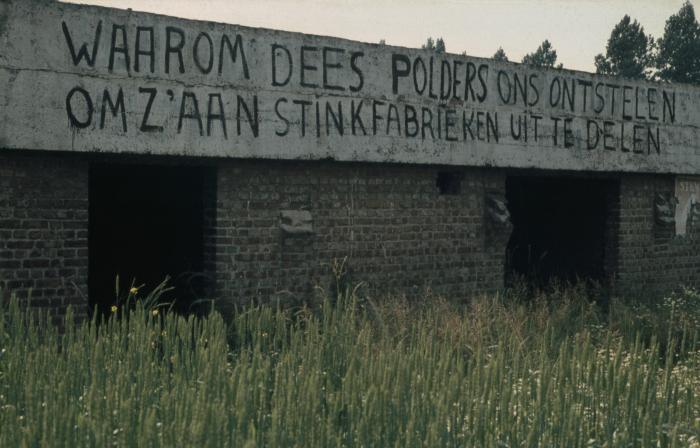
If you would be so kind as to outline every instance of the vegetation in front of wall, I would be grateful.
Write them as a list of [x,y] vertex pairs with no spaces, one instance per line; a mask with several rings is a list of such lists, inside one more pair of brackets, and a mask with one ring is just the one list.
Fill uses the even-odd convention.
[[265,305],[239,309],[226,321],[216,311],[200,317],[179,315],[137,299],[140,292],[130,290],[132,305],[120,304],[106,317],[74,325],[69,312],[62,334],[42,315],[13,301],[0,309],[0,446],[444,446],[700,446],[700,349],[699,342],[700,296],[692,289],[660,301],[608,300],[605,310],[589,300],[582,288],[558,289],[523,300],[517,291],[502,296],[485,296],[460,305],[433,297],[420,301],[359,299],[350,288],[314,308],[300,306],[288,309]]

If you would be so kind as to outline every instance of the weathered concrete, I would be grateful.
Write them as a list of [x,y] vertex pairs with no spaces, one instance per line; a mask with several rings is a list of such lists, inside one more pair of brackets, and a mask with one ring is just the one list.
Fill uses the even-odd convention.
[[0,148],[283,159],[309,159],[578,170],[698,174],[700,170],[700,89],[685,86],[629,81],[564,70],[536,70],[517,64],[503,64],[489,60],[299,34],[196,21],[98,7],[19,0],[1,0],[0,14]]

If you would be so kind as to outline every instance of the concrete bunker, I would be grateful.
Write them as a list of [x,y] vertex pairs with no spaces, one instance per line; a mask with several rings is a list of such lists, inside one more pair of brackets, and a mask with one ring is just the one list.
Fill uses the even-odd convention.
[[[173,297],[185,309],[198,297],[197,288],[219,305],[312,294],[314,282],[323,283],[330,261],[348,258],[355,276],[379,292],[415,295],[427,290],[450,298],[499,291],[512,273],[535,274],[535,280],[587,278],[611,282],[614,291],[633,287],[665,293],[683,285],[700,286],[700,221],[697,203],[700,196],[700,89],[691,85],[651,83],[568,70],[551,70],[466,56],[224,24],[215,24],[137,12],[66,3],[4,0],[0,76],[0,288],[60,315],[71,304],[83,315],[89,306],[111,307],[117,272],[125,289],[133,278],[152,287],[168,275],[175,279]],[[212,279],[195,287],[183,280],[203,271]]]
[[554,281],[560,281],[574,283],[580,281],[594,281],[604,285],[612,274],[609,270],[612,245],[611,228],[616,221],[614,204],[619,194],[619,182],[614,179],[603,177],[586,177],[566,175],[519,173],[506,176],[506,197],[513,227],[507,247],[506,266],[506,284],[522,279],[533,285],[544,286]]
[[128,164],[96,163],[90,166],[89,179],[89,231],[88,236],[89,260],[88,279],[90,307],[105,312],[115,303],[117,282],[122,297],[126,295],[132,284],[144,286],[139,295],[144,296],[168,277],[172,290],[164,295],[163,299],[174,302],[177,309],[188,310],[197,299],[203,297],[207,283],[204,275],[205,243],[206,178],[211,175],[208,169],[195,166],[175,166]]

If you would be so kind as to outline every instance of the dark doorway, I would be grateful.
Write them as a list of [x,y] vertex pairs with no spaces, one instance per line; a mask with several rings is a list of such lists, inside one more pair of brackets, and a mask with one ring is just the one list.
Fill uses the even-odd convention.
[[95,164],[90,169],[89,212],[89,294],[91,308],[106,312],[116,303],[116,279],[118,275],[120,296],[124,297],[134,281],[137,286],[144,285],[137,295],[144,297],[167,277],[171,279],[169,285],[174,288],[163,296],[163,300],[175,303],[176,309],[185,310],[204,292],[205,282],[202,275],[204,260],[204,195],[205,169],[197,167]]
[[506,282],[511,284],[514,279],[523,278],[532,285],[543,287],[554,281],[574,282],[588,280],[604,283],[607,277],[606,260],[606,250],[611,245],[606,243],[610,233],[609,229],[612,204],[617,192],[617,183],[609,179],[536,176],[508,176],[506,183],[506,194],[513,227],[507,250]]

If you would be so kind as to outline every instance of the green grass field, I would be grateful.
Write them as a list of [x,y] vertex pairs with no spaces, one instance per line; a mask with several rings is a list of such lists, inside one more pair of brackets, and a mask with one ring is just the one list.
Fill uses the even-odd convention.
[[581,291],[569,288],[524,301],[514,297],[481,297],[461,306],[430,297],[418,302],[395,300],[375,301],[347,297],[310,308],[279,309],[269,305],[241,309],[225,321],[217,312],[204,317],[184,317],[140,305],[129,311],[122,309],[100,326],[90,321],[77,326],[68,322],[63,337],[46,320],[19,308],[15,302],[0,309],[0,446],[245,446],[537,447],[599,447],[700,446],[700,346],[697,338],[700,296],[690,291],[657,302],[611,299],[605,308],[589,302]]

